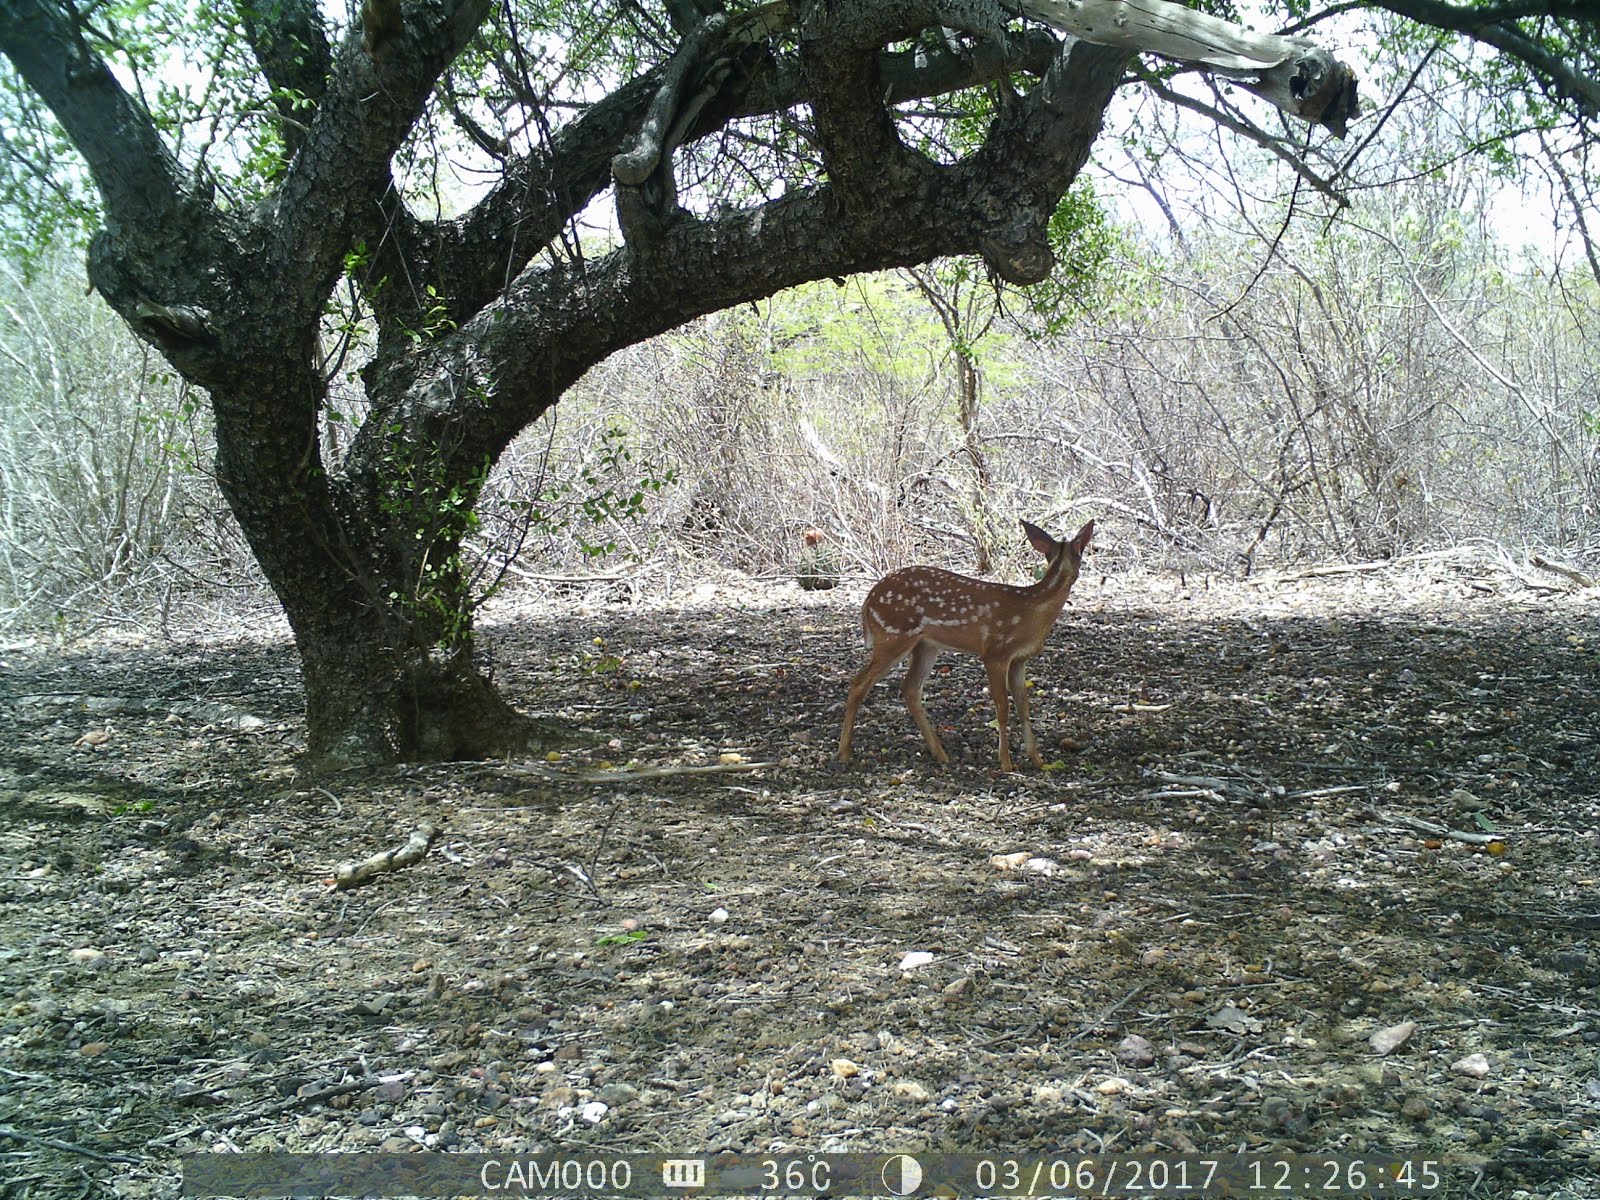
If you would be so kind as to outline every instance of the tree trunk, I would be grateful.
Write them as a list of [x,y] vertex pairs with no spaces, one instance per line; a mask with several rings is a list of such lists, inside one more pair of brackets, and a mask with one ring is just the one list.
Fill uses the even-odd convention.
[[525,751],[547,740],[533,723],[504,701],[475,661],[473,619],[476,599],[460,554],[461,536],[470,522],[484,472],[456,481],[437,447],[392,440],[382,470],[329,475],[318,445],[315,423],[323,382],[310,361],[293,364],[285,353],[271,370],[257,368],[248,393],[214,392],[218,481],[290,623],[301,660],[310,758],[315,767],[341,768],[399,761],[489,758]]
[[320,767],[360,766],[391,762],[494,758],[525,753],[546,741],[536,724],[506,702],[473,660],[471,639],[443,651],[395,643],[381,635],[385,624],[343,621],[329,628],[296,627],[296,642],[302,662],[310,757]]
[[[476,661],[473,617],[477,601],[463,572],[451,568],[431,573],[416,569],[417,555],[399,555],[377,541],[357,542],[351,530],[379,527],[380,509],[337,523],[338,538],[323,537],[325,526],[304,512],[264,530],[258,520],[240,518],[291,624],[302,665],[309,753],[314,766],[339,768],[402,761],[493,758],[527,751],[545,743],[549,736],[502,698]],[[456,561],[456,543],[435,536],[417,541],[448,563]],[[416,525],[403,521],[386,531],[396,543],[416,538]],[[252,503],[235,501],[235,511],[259,512],[259,492]]]

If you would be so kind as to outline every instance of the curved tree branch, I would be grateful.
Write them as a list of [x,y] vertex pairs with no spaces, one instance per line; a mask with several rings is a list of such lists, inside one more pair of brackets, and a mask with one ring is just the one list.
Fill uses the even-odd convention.
[[278,113],[280,134],[288,157],[294,156],[303,140],[309,113],[300,103],[307,100],[314,107],[322,98],[333,55],[316,0],[240,0],[237,9],[256,60],[273,93],[272,101]]
[[[499,183],[460,219],[438,223],[387,221],[367,238],[369,244],[386,248],[376,273],[396,277],[399,260],[389,261],[389,250],[401,255],[425,242],[437,289],[455,322],[466,320],[498,295],[506,278],[523,270],[611,181],[613,161],[639,129],[653,97],[660,94],[664,68],[657,68],[619,87],[562,127],[537,151],[509,162]],[[788,4],[776,2],[734,21],[710,57],[723,62],[738,54],[746,69],[726,76],[720,91],[701,104],[687,128],[677,121],[668,133],[683,142],[718,133],[732,120],[776,113],[809,102],[801,72],[767,54],[751,59],[748,50],[785,28]],[[1041,76],[1053,59],[1059,41],[1047,31],[1035,28],[1009,34],[999,55],[975,45],[878,53],[883,103],[896,105],[990,82],[1013,70]]]
[[168,226],[174,219],[188,181],[143,107],[121,87],[103,59],[86,44],[68,13],[55,5],[31,0],[0,0],[0,51],[10,59],[29,86],[44,100],[84,159],[102,196],[108,225],[137,227],[147,225]]
[[727,31],[728,22],[725,14],[715,13],[689,32],[667,64],[656,92],[629,148],[617,154],[612,161],[613,175],[621,185],[636,188],[661,166],[668,132],[683,101],[682,94],[689,80],[690,72],[705,58],[712,43]]
[[672,162],[675,132],[688,114],[686,92],[699,72],[708,69],[705,61],[712,48],[728,30],[727,15],[714,12],[685,34],[681,44],[665,66],[658,88],[628,147],[612,158],[612,174],[617,184],[617,216],[625,238],[641,242],[652,241],[660,226],[677,209],[677,191]]
[[1576,21],[1594,35],[1598,19],[1595,7],[1584,0],[1534,0],[1483,7],[1466,7],[1441,0],[1372,0],[1377,6],[1420,23],[1459,33],[1495,48],[1524,64],[1552,90],[1577,104],[1581,115],[1591,119],[1600,114],[1600,80],[1592,54],[1586,62],[1572,63],[1541,43],[1538,37],[1515,24],[1520,19],[1544,17]]
[[[368,244],[404,248],[426,243],[431,279],[455,321],[465,320],[496,297],[505,279],[526,268],[608,184],[618,164],[628,187],[646,165],[662,183],[648,206],[632,205],[656,223],[671,212],[673,190],[664,168],[676,144],[719,132],[732,120],[814,103],[818,95],[837,108],[846,92],[854,97],[831,125],[826,111],[818,115],[829,178],[842,201],[856,194],[867,207],[891,203],[890,188],[898,173],[912,186],[926,162],[902,145],[887,107],[1023,73],[1041,77],[1053,61],[1059,41],[1044,28],[1003,31],[1004,7],[987,0],[885,6],[859,3],[799,4],[775,0],[731,19],[718,37],[705,22],[685,27],[687,40],[669,62],[614,91],[558,130],[540,150],[510,163],[500,183],[462,219],[439,224],[389,220],[369,231]],[[1291,73],[1310,43],[1250,35],[1217,21],[1254,49],[1253,67],[1277,55]],[[890,51],[883,44],[939,24],[975,30],[975,38]],[[766,51],[774,38],[799,35],[802,48],[800,69]],[[1156,0],[1140,0],[1182,25],[1188,10]],[[805,44],[828,46],[826,63],[806,65]],[[1201,22],[1191,44],[1215,40],[1211,25]],[[1304,108],[1313,103],[1301,95],[1292,102]],[[797,29],[803,15],[810,32]]]
[[[1059,196],[1086,159],[1106,101],[1121,79],[1126,53],[1076,42],[1067,44],[1044,81],[1013,105],[985,152],[954,168],[925,167],[897,185],[895,204],[844,206],[832,182],[742,211],[670,222],[645,256],[627,246],[578,266],[564,264],[525,271],[491,304],[431,347],[392,418],[407,427],[409,437],[442,445],[433,428],[448,417],[453,434],[449,452],[456,471],[466,474],[493,460],[518,432],[557,401],[563,391],[594,363],[618,349],[701,316],[805,281],[919,263],[938,256],[981,253],[1011,278],[1037,279],[1049,270],[1049,253],[1043,230]],[[369,422],[359,435],[349,463],[354,474],[379,471],[386,448],[380,422]]]
[[979,180],[993,180],[989,186],[975,188],[983,203],[973,215],[984,229],[978,249],[986,264],[1005,281],[1024,287],[1044,280],[1055,266],[1047,226],[1060,199],[1085,164],[1113,92],[1120,83],[1130,53],[1123,49],[1069,40],[1043,79],[1017,102],[1003,109],[982,149],[957,166],[951,174],[970,188]]

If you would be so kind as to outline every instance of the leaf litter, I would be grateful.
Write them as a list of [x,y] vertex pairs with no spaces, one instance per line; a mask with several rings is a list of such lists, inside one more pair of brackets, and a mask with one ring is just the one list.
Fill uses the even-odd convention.
[[[846,684],[862,658],[854,611],[865,586],[818,593],[730,574],[673,601],[638,590],[508,602],[483,623],[483,645],[507,694],[576,730],[552,762],[448,764],[305,778],[293,652],[280,637],[185,643],[8,644],[1,652],[0,1144],[8,1196],[172,1197],[181,1153],[218,1150],[1004,1150],[1016,1153],[1307,1151],[1430,1153],[1448,1157],[1451,1195],[1578,1197],[1600,1193],[1600,603],[1592,592],[1550,596],[1449,560],[1353,574],[1235,583],[1086,575],[1030,677],[1048,771],[1000,775],[979,665],[947,655],[926,696],[953,764],[930,764],[890,675],[863,706],[854,767],[831,762]],[[337,868],[395,847],[434,821],[443,829],[422,861],[343,892],[328,885]]]

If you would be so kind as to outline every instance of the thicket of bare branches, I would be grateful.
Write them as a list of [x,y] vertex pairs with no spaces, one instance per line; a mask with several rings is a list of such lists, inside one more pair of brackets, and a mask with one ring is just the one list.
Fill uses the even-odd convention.
[[[1147,564],[1245,572],[1267,563],[1372,559],[1475,540],[1515,549],[1552,549],[1579,560],[1600,556],[1600,420],[1595,285],[1585,278],[1552,280],[1448,220],[1425,222],[1392,215],[1361,228],[1294,230],[1268,256],[1259,241],[1216,239],[1160,263],[1152,255],[1126,261],[1124,279],[1065,334],[1032,340],[1016,327],[994,329],[979,351],[986,378],[978,424],[994,511],[1067,525],[1091,515],[1103,518],[1100,549]],[[575,398],[574,410],[619,399],[639,446],[681,473],[650,517],[656,541],[750,569],[784,571],[806,527],[827,529],[851,561],[873,570],[918,556],[971,565],[977,519],[949,344],[910,287],[813,292],[809,322],[790,311],[724,315],[612,363]],[[829,339],[841,311],[854,319],[859,339],[848,347]]]
[[1597,396],[1593,286],[1566,294],[1536,275],[1512,273],[1493,261],[1486,246],[1463,243],[1459,228],[1394,225],[1384,230],[1290,239],[1265,266],[1247,244],[1216,246],[1206,258],[1166,273],[1154,304],[1082,326],[1080,334],[1039,349],[1035,388],[1009,408],[1011,424],[1040,413],[1045,469],[1073,480],[1073,493],[1126,516],[1142,548],[1181,550],[1218,566],[1246,569],[1261,561],[1378,558],[1475,539],[1589,555],[1600,551],[1600,400]]
[[213,445],[204,403],[96,297],[87,295],[78,270],[62,262],[29,282],[7,268],[0,275],[0,600],[0,626],[92,621],[167,622],[179,605],[212,604],[234,594],[259,605],[264,597],[251,557],[208,472]]
[[[995,518],[1026,517],[1062,528],[1096,515],[1100,560],[1235,572],[1291,562],[1367,559],[1476,540],[1592,563],[1600,557],[1600,300],[1592,279],[1542,275],[1451,220],[1388,210],[1328,230],[1298,224],[1268,254],[1259,239],[1216,237],[1164,255],[1126,246],[1105,290],[1063,333],[1033,338],[1016,300],[974,349],[982,380],[975,423],[964,429],[950,333],[912,282],[892,276],[825,286],[712,318],[608,360],[506,454],[495,473],[473,545],[484,557],[481,581],[522,576],[688,572],[701,560],[774,575],[792,572],[804,529],[826,530],[845,572],[867,573],[919,557],[971,568],[976,545],[971,432],[976,432]],[[8,623],[165,618],[176,605],[211,607],[232,592],[266,603],[248,556],[205,470],[211,451],[205,410],[64,275],[48,286],[7,285],[4,401],[0,424],[0,611]],[[1011,568],[1028,557],[1018,535]]]

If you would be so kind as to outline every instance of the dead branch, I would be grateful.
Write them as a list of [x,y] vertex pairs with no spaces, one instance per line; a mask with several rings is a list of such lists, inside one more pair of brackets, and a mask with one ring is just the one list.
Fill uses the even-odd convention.
[[1272,153],[1317,191],[1327,197],[1340,209],[1349,208],[1350,200],[1333,183],[1316,172],[1280,138],[1275,137],[1254,125],[1231,115],[1216,107],[1166,86],[1155,73],[1135,66],[1134,72],[1152,92],[1167,102],[1186,108],[1251,141]]
[[1007,7],[1089,42],[1155,54],[1235,79],[1241,86],[1301,119],[1326,126],[1336,137],[1343,138],[1348,121],[1359,114],[1354,71],[1321,48],[1303,39],[1261,33],[1161,0],[1006,0]]
[[1248,800],[1255,799],[1256,795],[1248,786],[1237,781],[1221,777],[1182,775],[1163,771],[1146,769],[1140,774],[1166,787],[1158,789],[1149,795],[1170,798],[1183,798],[1199,795],[1213,795],[1220,800],[1229,795]]
[[1305,569],[1291,574],[1277,574],[1259,577],[1262,583],[1278,583],[1302,581],[1307,579],[1329,577],[1347,574],[1372,572],[1388,569],[1396,565],[1392,559],[1365,562],[1342,564],[1328,564]]
[[433,822],[424,822],[402,846],[381,852],[361,862],[345,864],[336,869],[331,886],[336,890],[346,890],[366,883],[378,875],[411,865],[421,860],[441,831],[440,826]]
[[527,764],[494,764],[494,770],[535,777],[543,781],[563,783],[618,784],[682,776],[701,776],[768,769],[780,765],[775,761],[724,763],[704,765],[648,766],[626,770],[599,770],[579,772],[558,771]]
[[1454,830],[1442,825],[1404,814],[1392,814],[1388,819],[1405,827],[1437,837],[1449,839],[1471,845],[1486,845],[1490,843],[1505,840],[1503,834],[1473,833]]
[[1568,579],[1580,588],[1592,588],[1599,586],[1595,580],[1572,568],[1551,562],[1540,555],[1535,554],[1530,556],[1529,561],[1532,566]]
[[60,1150],[107,1162],[138,1163],[139,1159],[135,1157],[121,1154],[107,1154],[64,1140],[24,1133],[9,1126],[0,1126],[0,1138],[8,1138],[26,1144],[32,1144]]
[[210,1129],[222,1129],[286,1112],[299,1107],[313,1104],[373,1086],[370,1076],[296,1094],[284,1099],[240,1110],[233,1113],[212,1118],[201,1124],[190,1126],[146,1143],[152,1147],[172,1144]]

